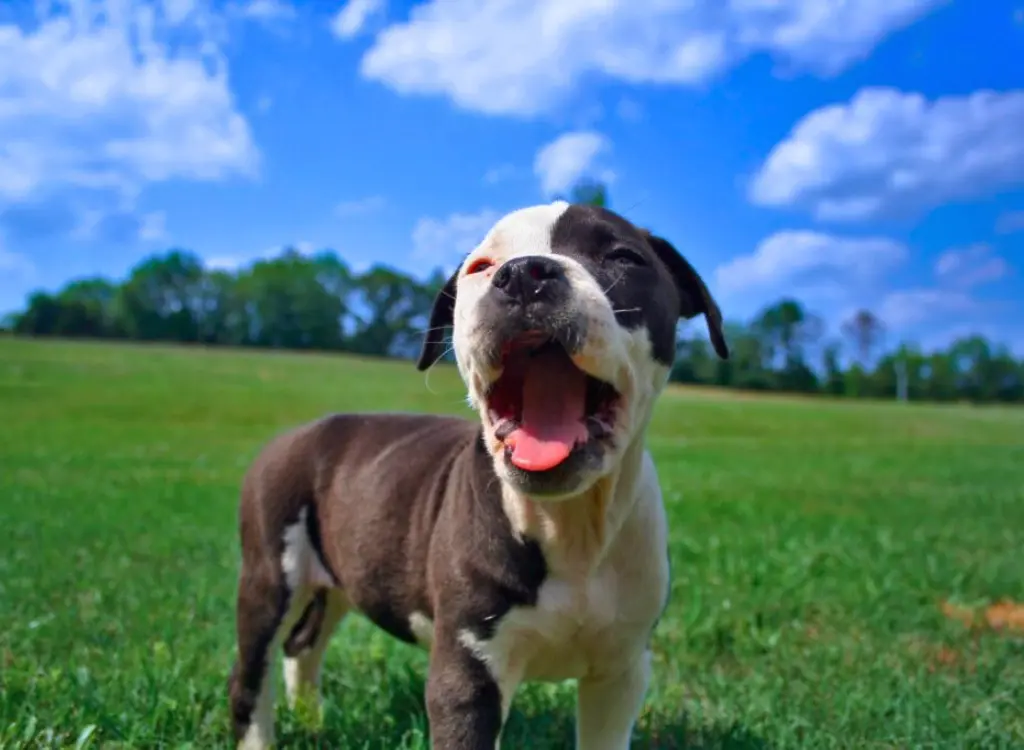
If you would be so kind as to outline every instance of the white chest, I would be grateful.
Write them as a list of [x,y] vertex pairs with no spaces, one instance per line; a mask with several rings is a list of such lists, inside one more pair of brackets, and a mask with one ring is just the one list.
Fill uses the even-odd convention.
[[[638,481],[622,483],[634,501],[614,497],[610,507],[615,538],[600,557],[600,564],[589,575],[568,573],[585,567],[573,563],[573,554],[552,555],[551,573],[539,589],[536,605],[512,609],[499,620],[491,637],[484,641],[467,632],[460,634],[463,644],[487,663],[503,688],[524,681],[555,681],[614,674],[637,660],[646,648],[654,625],[667,600],[669,583],[666,519],[652,460],[645,452]],[[581,525],[565,524],[545,537],[550,547],[562,552],[585,549],[571,533]],[[628,508],[622,521],[614,520],[615,508]]]
[[545,582],[539,591],[536,606],[513,609],[504,617],[489,640],[481,641],[471,638],[463,642],[492,666],[496,672],[517,681],[557,681],[580,678],[614,669],[619,663],[624,664],[645,646],[647,635],[660,610],[664,595],[659,576],[642,581],[626,581],[612,568],[583,580],[571,581],[555,577]]
[[546,582],[539,591],[537,606],[511,613],[499,634],[503,642],[495,645],[510,647],[524,680],[559,680],[583,677],[591,671],[591,665],[605,663],[615,642],[623,638],[624,623],[618,622],[618,582],[614,576],[606,575],[576,584],[557,579]]

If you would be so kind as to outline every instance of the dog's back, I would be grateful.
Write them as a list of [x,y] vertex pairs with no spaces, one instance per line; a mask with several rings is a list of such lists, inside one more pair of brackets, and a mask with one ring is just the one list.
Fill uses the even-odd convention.
[[[352,602],[386,630],[406,641],[414,640],[405,615],[411,611],[431,612],[430,602],[424,600],[427,555],[433,527],[444,500],[448,478],[459,462],[465,463],[479,438],[479,424],[461,418],[424,414],[375,414],[351,413],[328,416],[289,431],[271,440],[252,464],[243,483],[240,507],[241,543],[245,562],[256,562],[258,557],[291,570],[290,590],[306,585],[331,585],[358,596],[361,601]],[[308,543],[308,553],[298,542]]]

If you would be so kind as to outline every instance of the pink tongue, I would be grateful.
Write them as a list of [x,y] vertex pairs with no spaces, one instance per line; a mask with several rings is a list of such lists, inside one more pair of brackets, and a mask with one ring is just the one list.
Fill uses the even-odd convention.
[[576,443],[585,441],[589,435],[584,421],[585,411],[586,375],[575,367],[565,352],[552,349],[531,358],[527,364],[523,387],[521,425],[506,438],[505,443],[512,449],[511,460],[516,467],[530,471],[544,471],[555,467],[568,457]]

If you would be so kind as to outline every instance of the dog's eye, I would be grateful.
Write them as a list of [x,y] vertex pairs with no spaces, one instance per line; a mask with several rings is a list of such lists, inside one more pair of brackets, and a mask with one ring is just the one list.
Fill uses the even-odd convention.
[[611,251],[606,257],[607,261],[622,265],[639,266],[645,265],[645,260],[641,254],[627,247],[618,247]]
[[479,258],[469,265],[466,271],[467,276],[484,271],[493,266],[493,262],[487,258]]

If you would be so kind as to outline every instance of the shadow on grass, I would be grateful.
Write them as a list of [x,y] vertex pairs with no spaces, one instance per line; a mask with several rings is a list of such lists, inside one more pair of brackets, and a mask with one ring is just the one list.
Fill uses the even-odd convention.
[[[425,681],[417,669],[410,667],[381,674],[382,682],[374,685],[358,681],[357,674],[351,682],[325,676],[324,722],[319,732],[299,726],[286,710],[279,714],[279,739],[281,748],[315,748],[342,747],[353,750],[426,750],[430,747],[428,724],[423,701]],[[701,750],[713,748],[723,750],[769,750],[770,744],[738,724],[719,726],[693,723],[683,714],[674,715],[659,707],[645,717],[636,728],[631,746],[632,750]],[[523,706],[514,706],[503,733],[502,746],[506,748],[533,748],[537,750],[566,750],[574,746],[575,719],[572,701],[564,698],[575,693],[570,690],[557,701],[539,699],[527,689]]]

